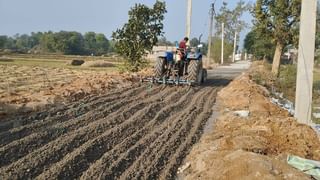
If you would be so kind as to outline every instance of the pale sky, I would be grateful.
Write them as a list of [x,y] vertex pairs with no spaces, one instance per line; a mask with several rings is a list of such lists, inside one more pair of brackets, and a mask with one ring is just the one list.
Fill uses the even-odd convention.
[[[128,20],[128,10],[136,3],[141,3],[151,5],[156,1],[154,0],[68,0],[0,0],[0,35],[7,35],[12,36],[17,33],[21,34],[41,31],[42,32],[51,30],[55,32],[62,30],[71,31],[77,31],[83,33],[90,31],[104,33],[109,40],[112,32],[121,27]],[[186,15],[186,0],[166,0],[168,14],[165,15],[164,28],[165,36],[168,40],[173,41],[182,39],[185,33]],[[209,11],[210,5],[214,0],[193,0],[193,9],[191,37],[197,37],[203,33],[203,38],[207,38],[208,31]],[[239,0],[225,0],[232,9]],[[249,23],[251,23],[251,15],[247,12],[243,18]],[[223,0],[216,0],[216,10],[220,8]],[[242,40],[247,32],[243,32],[240,39]],[[242,0],[248,2],[252,2],[255,0]]]

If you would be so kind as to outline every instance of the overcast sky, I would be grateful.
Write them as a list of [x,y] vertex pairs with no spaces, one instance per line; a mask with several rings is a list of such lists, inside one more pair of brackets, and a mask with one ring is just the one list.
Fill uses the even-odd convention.
[[[7,35],[12,36],[17,33],[21,34],[25,33],[29,34],[32,32],[53,30],[55,32],[62,30],[73,31],[77,31],[83,33],[90,31],[104,33],[109,38],[114,30],[121,27],[128,20],[128,10],[136,3],[143,3],[149,5],[153,4],[156,0],[68,0],[0,0],[0,35]],[[165,35],[170,41],[181,40],[185,33],[186,0],[166,0],[168,13],[165,16],[165,24],[164,29]],[[209,9],[211,4],[214,0],[193,0],[192,32],[190,37],[197,37],[202,33],[206,39],[208,33]],[[238,0],[225,0],[232,9]],[[251,23],[251,15],[247,12],[243,18],[249,23]],[[217,11],[220,7],[223,0],[216,0],[216,9]],[[242,0],[248,2],[252,2],[255,0]],[[246,32],[241,33],[243,39]]]

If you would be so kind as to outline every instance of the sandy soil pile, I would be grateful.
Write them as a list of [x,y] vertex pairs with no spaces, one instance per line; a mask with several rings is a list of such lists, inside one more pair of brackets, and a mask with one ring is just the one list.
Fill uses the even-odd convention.
[[[287,165],[286,158],[289,154],[315,160],[320,160],[320,141],[313,129],[308,126],[297,123],[295,119],[289,116],[288,113],[271,103],[268,97],[268,91],[264,88],[252,82],[248,75],[242,75],[231,83],[219,93],[218,102],[221,106],[220,113],[212,132],[204,136],[199,144],[195,146],[186,161],[191,166],[181,175],[187,179],[292,179],[310,179],[310,177]],[[248,110],[250,113],[249,117],[239,117],[233,112],[238,110]]]

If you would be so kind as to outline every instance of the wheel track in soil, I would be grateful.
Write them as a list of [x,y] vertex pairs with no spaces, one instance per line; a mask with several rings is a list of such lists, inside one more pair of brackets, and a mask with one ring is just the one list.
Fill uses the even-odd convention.
[[18,127],[0,125],[0,138],[7,132],[8,140],[1,140],[0,155],[0,179],[5,179],[9,177],[15,179],[74,179],[114,179],[118,178],[125,179],[152,179],[156,178],[167,179],[173,179],[178,167],[195,142],[199,139],[204,125],[211,113],[219,87],[170,87],[158,86],[145,93],[146,86],[136,86],[132,88],[125,88],[108,93],[85,98],[79,102],[70,103],[61,108],[52,108],[47,111],[41,111],[45,114],[37,113],[33,117],[23,116],[18,117],[23,123]]

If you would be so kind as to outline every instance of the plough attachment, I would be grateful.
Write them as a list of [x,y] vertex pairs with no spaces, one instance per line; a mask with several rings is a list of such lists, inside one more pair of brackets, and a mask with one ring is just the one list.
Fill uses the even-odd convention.
[[161,84],[176,85],[186,85],[191,86],[195,84],[195,81],[191,80],[187,80],[182,78],[176,77],[178,78],[169,78],[163,77],[163,78],[147,77],[149,78],[145,78],[141,79],[141,82],[148,82],[157,84]]

